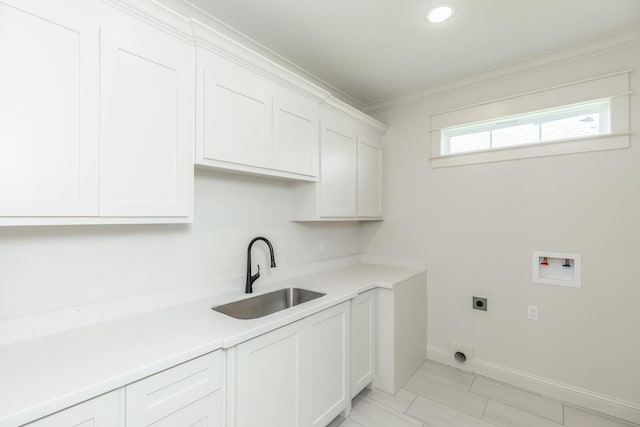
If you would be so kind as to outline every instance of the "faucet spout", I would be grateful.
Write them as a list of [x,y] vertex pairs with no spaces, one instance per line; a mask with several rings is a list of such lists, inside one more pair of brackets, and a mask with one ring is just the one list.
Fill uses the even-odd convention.
[[245,293],[253,293],[253,284],[260,276],[260,267],[261,266],[257,265],[257,273],[254,275],[252,275],[251,270],[251,250],[254,243],[258,241],[262,241],[266,243],[268,247],[270,254],[270,263],[272,268],[276,268],[276,265],[273,246],[269,240],[264,237],[259,236],[251,240],[248,246],[247,255],[247,265],[246,282]]

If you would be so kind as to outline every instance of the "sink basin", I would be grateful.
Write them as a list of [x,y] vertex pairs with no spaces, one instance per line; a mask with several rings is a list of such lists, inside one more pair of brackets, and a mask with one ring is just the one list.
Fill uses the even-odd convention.
[[315,299],[324,296],[324,293],[317,292],[299,288],[286,288],[222,305],[212,307],[213,310],[237,319],[253,319],[262,317]]

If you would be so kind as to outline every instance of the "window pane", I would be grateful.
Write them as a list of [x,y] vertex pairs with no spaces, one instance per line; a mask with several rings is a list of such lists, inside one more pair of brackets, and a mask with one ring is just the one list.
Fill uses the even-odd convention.
[[464,152],[473,151],[491,148],[490,131],[486,131],[484,132],[480,132],[450,137],[449,142],[449,149],[448,154],[460,153]]
[[515,126],[494,130],[492,134],[492,148],[496,148],[515,145],[539,142],[539,128],[537,124],[531,123],[522,125]]
[[592,113],[590,114],[550,121],[542,124],[542,137],[544,141],[581,137],[582,136],[596,135],[600,133],[600,113]]
[[609,134],[609,114],[611,106],[609,99],[563,106],[551,109],[531,112],[514,116],[507,116],[490,121],[473,123],[442,129],[441,151],[443,155],[495,149],[513,146],[566,139],[581,138],[602,134]]

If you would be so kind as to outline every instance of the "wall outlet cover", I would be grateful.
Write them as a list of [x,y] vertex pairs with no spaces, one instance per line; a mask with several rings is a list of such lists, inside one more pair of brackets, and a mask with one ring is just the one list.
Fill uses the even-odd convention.
[[[467,371],[472,372],[473,366],[473,347],[454,342],[449,342],[449,363],[450,365],[459,369]],[[466,357],[466,362],[459,362],[455,356],[457,352],[463,352]]]
[[473,298],[472,296],[472,308],[476,310],[485,311],[489,310],[488,309],[488,302],[487,298],[479,297],[474,296]]

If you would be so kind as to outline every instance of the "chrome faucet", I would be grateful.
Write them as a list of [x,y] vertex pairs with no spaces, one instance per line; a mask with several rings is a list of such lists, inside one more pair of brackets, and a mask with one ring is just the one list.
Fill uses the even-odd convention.
[[253,245],[256,241],[261,240],[265,242],[269,248],[270,254],[271,267],[275,268],[276,266],[273,247],[269,240],[264,237],[257,237],[252,239],[248,246],[247,261],[247,265],[246,284],[245,293],[252,293],[253,291],[252,287],[254,282],[260,277],[260,267],[259,263],[257,266],[258,272],[254,275],[251,274],[251,250]]

